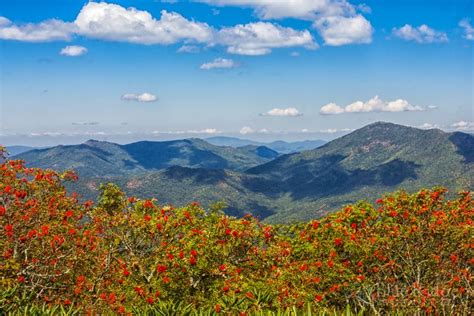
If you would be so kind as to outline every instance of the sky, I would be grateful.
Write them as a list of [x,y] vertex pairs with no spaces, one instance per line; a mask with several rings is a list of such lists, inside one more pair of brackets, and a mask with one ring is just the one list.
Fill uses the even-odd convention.
[[387,0],[383,1],[327,0],[154,0],[92,2],[73,0],[1,0],[0,8],[0,144],[40,146],[81,142],[92,138],[124,143],[143,139],[160,140],[193,137],[232,136],[266,141],[275,140],[331,139],[375,121],[386,121],[423,128],[440,128],[446,130],[474,131],[474,83],[473,79],[474,43],[474,3],[470,0]]

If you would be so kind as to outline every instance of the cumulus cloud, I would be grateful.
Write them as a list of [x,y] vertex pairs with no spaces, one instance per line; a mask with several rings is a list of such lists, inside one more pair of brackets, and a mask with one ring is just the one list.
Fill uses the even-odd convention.
[[128,93],[121,96],[121,99],[127,101],[147,102],[154,102],[158,100],[157,96],[156,96],[153,94],[145,92],[140,94]]
[[243,25],[241,24],[231,27],[224,28],[219,31],[216,36],[216,43],[227,46],[228,53],[244,55],[264,55],[270,53],[273,48],[301,46],[312,49],[317,47],[310,32],[306,30],[302,31],[295,30],[291,28],[283,27],[273,23],[265,22],[256,22]]
[[424,24],[418,27],[414,27],[408,24],[406,24],[399,28],[392,28],[392,34],[397,37],[407,41],[414,41],[421,44],[430,43],[444,43],[449,41],[447,34],[443,32],[437,31]]
[[293,117],[302,116],[303,114],[299,112],[296,108],[292,107],[288,107],[290,108],[274,108],[266,112],[261,114],[261,116],[272,116],[289,117]]
[[217,129],[213,128],[207,128],[205,129],[196,131],[192,131],[193,133],[204,134],[215,134],[220,133]]
[[248,126],[245,126],[240,129],[239,133],[243,135],[251,134],[255,132],[255,130]]
[[199,68],[203,70],[222,69],[227,69],[234,68],[238,66],[234,61],[230,59],[221,58],[217,58],[212,61],[207,63],[202,64]]
[[334,16],[326,17],[316,20],[313,25],[318,31],[321,36],[324,40],[326,45],[333,46],[340,46],[350,44],[367,44],[372,42],[372,37],[373,29],[369,21],[365,19],[362,15],[356,15],[348,17],[340,16]]
[[344,108],[341,107],[334,103],[329,103],[321,107],[320,112],[320,114],[327,115],[339,114],[344,113]]
[[452,124],[451,127],[457,130],[464,131],[474,131],[474,122],[466,121],[460,120],[462,121],[457,122]]
[[86,54],[88,50],[87,49],[86,47],[73,45],[71,46],[67,46],[62,49],[61,48],[60,55],[68,56],[73,57],[75,57],[80,56]]
[[317,47],[310,32],[306,30],[301,31],[267,22],[258,22],[215,29],[206,23],[190,20],[175,12],[161,11],[161,18],[155,18],[148,12],[131,7],[126,8],[116,4],[101,2],[89,2],[82,7],[74,22],[69,22],[57,20],[50,20],[35,24],[16,25],[4,17],[0,17],[0,39],[39,42],[59,40],[67,41],[71,39],[74,34],[90,38],[109,41],[126,42],[148,45],[167,45],[183,41],[184,45],[177,51],[182,52],[195,52],[200,49],[192,43],[202,43],[211,46],[219,45],[226,47],[229,53],[247,55],[262,55],[270,53],[274,48],[299,46],[309,48]]
[[58,20],[50,20],[36,24],[15,25],[5,18],[0,19],[0,38],[24,41],[40,42],[58,40],[70,40],[72,33],[96,39],[144,44],[172,44],[182,40],[186,41],[209,42],[213,36],[213,29],[206,24],[189,20],[177,13],[161,11],[161,19],[156,19],[148,12],[132,8],[125,8],[119,5],[102,2],[88,2],[81,10],[73,23],[69,23]]
[[182,40],[194,40],[198,42],[208,42],[212,37],[212,29],[205,23],[201,23],[188,20],[179,14],[173,12],[161,11],[161,17],[158,21],[149,12],[132,8],[125,8],[116,4],[88,2],[81,10],[75,21],[78,28],[78,33],[88,37],[106,40],[130,42],[144,44],[172,44]]
[[468,40],[474,40],[474,27],[471,25],[470,20],[469,18],[464,18],[459,22],[459,26],[464,29],[464,33],[463,37]]
[[420,111],[424,111],[427,109],[422,107],[413,105],[407,101],[403,99],[399,99],[392,101],[385,101],[381,100],[377,95],[371,99],[365,102],[359,101],[354,102],[344,107],[342,107],[334,103],[330,103],[323,106],[320,110],[320,114],[325,115],[330,115],[346,113],[388,112],[403,112]]
[[13,40],[29,42],[67,41],[70,40],[75,29],[75,25],[72,23],[67,23],[60,20],[53,19],[44,21],[40,23],[28,23],[20,25],[13,24],[10,20],[4,17],[0,17],[0,39],[7,40]]
[[257,15],[264,19],[296,18],[314,22],[313,25],[325,41],[325,45],[338,46],[352,44],[370,43],[372,40],[373,29],[369,21],[357,12],[370,13],[370,8],[365,5],[354,6],[346,0],[296,0],[288,1],[266,0],[196,0],[194,1],[205,2],[214,5],[226,6],[224,5],[249,7],[254,8]]

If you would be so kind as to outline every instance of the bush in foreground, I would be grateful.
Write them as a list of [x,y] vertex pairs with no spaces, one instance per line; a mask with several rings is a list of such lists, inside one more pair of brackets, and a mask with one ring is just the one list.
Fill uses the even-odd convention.
[[95,313],[109,311],[120,313],[157,310],[161,308],[209,311],[216,313],[248,314],[263,311],[298,309],[302,311],[329,309],[380,312],[400,311],[404,312],[467,313],[472,309],[473,221],[473,202],[471,193],[463,192],[456,199],[446,200],[444,189],[423,190],[413,195],[400,191],[378,200],[375,206],[364,202],[347,206],[340,211],[319,220],[291,225],[267,225],[250,216],[238,219],[224,215],[217,207],[207,211],[196,203],[183,208],[161,206],[154,200],[141,200],[126,196],[113,184],[104,185],[97,206],[90,202],[79,203],[74,194],[68,195],[62,183],[76,178],[72,173],[59,174],[48,170],[26,168],[21,161],[4,161],[0,166],[0,311],[15,310],[27,306],[60,306],[66,310]]

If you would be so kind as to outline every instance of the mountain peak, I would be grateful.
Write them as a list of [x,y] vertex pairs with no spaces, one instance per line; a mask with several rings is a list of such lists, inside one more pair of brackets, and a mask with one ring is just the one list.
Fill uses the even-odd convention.
[[84,141],[84,145],[95,146],[102,143],[106,143],[105,141],[101,141],[93,139],[90,139],[85,142]]
[[372,123],[365,126],[359,129],[359,130],[370,129],[377,129],[381,128],[382,129],[395,129],[393,128],[400,129],[406,129],[404,130],[416,129],[413,127],[407,126],[389,122],[382,121],[378,121],[373,123]]

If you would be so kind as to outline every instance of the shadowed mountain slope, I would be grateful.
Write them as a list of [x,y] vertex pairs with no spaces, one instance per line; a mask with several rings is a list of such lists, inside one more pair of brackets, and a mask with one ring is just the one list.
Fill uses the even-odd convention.
[[63,146],[58,146],[46,149],[33,150],[14,156],[16,158],[25,160],[29,166],[60,170],[73,169],[82,177],[101,176],[115,176],[147,171],[159,170],[174,166],[190,167],[194,168],[244,170],[268,161],[278,156],[278,153],[270,149],[259,146],[247,146],[243,148],[223,147],[212,145],[200,139],[187,139],[183,140],[158,142],[145,141],[124,145],[100,141],[91,140],[79,145]]

